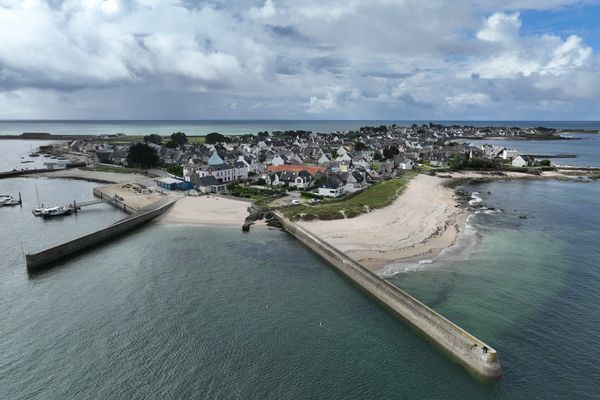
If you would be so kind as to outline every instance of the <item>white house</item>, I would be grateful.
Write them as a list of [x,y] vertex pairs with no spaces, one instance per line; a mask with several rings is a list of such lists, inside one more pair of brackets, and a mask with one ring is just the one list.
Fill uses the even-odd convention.
[[271,163],[272,165],[277,166],[284,165],[287,160],[287,157],[284,155],[277,155],[272,159]]
[[318,188],[318,193],[320,196],[333,197],[338,197],[342,195],[345,191],[345,186],[342,180],[338,176],[334,175],[329,175],[325,180]]
[[525,167],[533,165],[535,161],[533,157],[526,155],[519,155],[513,159],[512,162],[512,166],[515,167]]
[[517,150],[511,149],[503,149],[501,156],[501,158],[505,159],[505,160],[509,159],[513,159],[519,155],[519,153]]
[[398,168],[404,170],[409,170],[414,168],[414,162],[411,160],[407,158],[403,158],[405,159],[401,159],[398,163]]

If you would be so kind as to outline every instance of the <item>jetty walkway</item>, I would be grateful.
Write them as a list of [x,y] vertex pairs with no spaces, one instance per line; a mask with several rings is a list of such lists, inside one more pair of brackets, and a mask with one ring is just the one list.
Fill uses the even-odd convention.
[[469,370],[486,379],[500,378],[502,372],[498,354],[493,348],[450,321],[435,311],[386,280],[379,277],[326,242],[322,240],[307,230],[291,222],[280,213],[275,211],[275,216],[285,230],[329,263],[347,278],[368,294],[376,299],[397,316],[411,325],[451,355]]

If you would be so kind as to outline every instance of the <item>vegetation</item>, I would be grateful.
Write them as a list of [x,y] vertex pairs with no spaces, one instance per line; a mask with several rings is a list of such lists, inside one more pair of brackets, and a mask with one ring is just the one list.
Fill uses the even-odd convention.
[[389,159],[394,157],[394,156],[399,154],[399,149],[394,147],[388,146],[389,147],[385,147],[383,151],[383,158],[385,159]]
[[186,134],[182,132],[177,132],[170,135],[171,142],[172,142],[178,145],[178,146],[182,146],[188,143],[188,140]]
[[325,220],[329,220],[347,218],[352,218],[375,209],[381,208],[386,206],[393,202],[401,193],[408,183],[417,174],[413,172],[407,172],[400,177],[386,181],[379,182],[356,194],[347,196],[341,199],[323,202],[317,205],[312,206],[304,205],[298,205],[282,208],[281,210],[284,215],[291,220],[299,220],[297,219],[310,220],[316,219]]
[[163,144],[162,143],[162,138],[160,135],[156,134],[152,134],[144,136],[143,141],[146,143],[153,143],[159,145]]
[[220,142],[224,142],[228,141],[226,136],[216,132],[212,132],[214,133],[209,133],[205,138],[205,143],[208,144],[215,144]]
[[183,176],[183,167],[179,165],[172,165],[166,168],[166,169],[168,173],[175,175],[180,177]]
[[355,151],[362,151],[367,150],[367,148],[366,144],[361,141],[356,141],[353,146]]
[[481,158],[470,158],[466,155],[455,155],[450,159],[449,163],[450,169],[455,170],[469,169],[474,170],[483,170],[498,169],[502,168],[503,164],[506,160],[498,159],[493,159],[493,160]]
[[127,161],[128,165],[134,165],[140,167],[152,167],[158,165],[160,162],[160,158],[156,150],[148,145],[144,143],[136,143],[130,147],[129,152],[127,156]]
[[266,206],[270,202],[274,200],[286,196],[286,191],[282,189],[262,189],[254,187],[245,186],[237,184],[233,184],[228,186],[229,194],[232,196],[250,199],[254,200],[258,205]]

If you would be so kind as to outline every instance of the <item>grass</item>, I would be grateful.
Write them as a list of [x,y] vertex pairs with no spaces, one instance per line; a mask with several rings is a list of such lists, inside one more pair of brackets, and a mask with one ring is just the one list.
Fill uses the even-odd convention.
[[266,207],[270,202],[281,197],[285,197],[286,193],[285,190],[281,190],[261,189],[239,185],[233,185],[228,188],[230,196],[245,198],[254,200],[257,205]]
[[298,205],[282,208],[281,211],[287,218],[293,221],[300,219],[305,220],[311,220],[315,219],[326,220],[330,220],[348,218],[352,218],[370,211],[376,209],[382,208],[392,203],[402,192],[408,183],[418,173],[412,172],[407,172],[400,177],[385,181],[379,182],[354,195],[350,195],[340,199],[324,202],[314,206],[302,205]]
[[80,169],[85,171],[104,172],[117,173],[128,174],[133,173],[137,173],[140,171],[139,170],[131,168],[106,167],[102,166],[97,166],[99,167],[81,167]]

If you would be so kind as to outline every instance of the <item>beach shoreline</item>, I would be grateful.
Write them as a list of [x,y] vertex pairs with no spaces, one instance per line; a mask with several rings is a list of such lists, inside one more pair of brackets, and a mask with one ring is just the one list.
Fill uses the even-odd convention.
[[388,206],[354,218],[329,221],[300,221],[298,224],[338,249],[373,272],[379,272],[392,263],[415,263],[432,259],[457,242],[464,229],[468,213],[466,209],[460,205],[454,189],[443,186],[447,179],[421,174],[412,179],[401,195]]
[[177,201],[167,212],[156,220],[160,223],[171,223],[192,225],[215,226],[234,226],[241,227],[248,215],[249,202],[217,196],[190,196],[184,197]]

